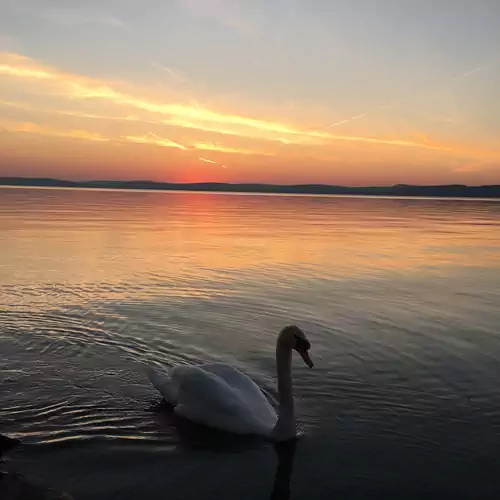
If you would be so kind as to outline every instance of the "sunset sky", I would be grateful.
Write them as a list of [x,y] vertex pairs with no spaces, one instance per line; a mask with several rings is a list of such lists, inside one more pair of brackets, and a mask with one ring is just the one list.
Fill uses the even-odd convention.
[[204,181],[343,184],[352,185],[465,183],[470,184],[500,184],[500,0],[0,0],[0,176],[39,176],[72,179],[147,179],[179,182]]

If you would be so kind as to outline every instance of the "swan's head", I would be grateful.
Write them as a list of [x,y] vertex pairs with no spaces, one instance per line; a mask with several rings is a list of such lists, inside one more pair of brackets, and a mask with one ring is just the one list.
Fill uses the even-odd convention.
[[280,336],[290,345],[292,349],[296,350],[300,355],[305,363],[308,367],[312,368],[314,364],[310,357],[308,352],[311,346],[310,342],[308,341],[304,332],[298,327],[294,325],[292,325],[284,328],[282,331]]

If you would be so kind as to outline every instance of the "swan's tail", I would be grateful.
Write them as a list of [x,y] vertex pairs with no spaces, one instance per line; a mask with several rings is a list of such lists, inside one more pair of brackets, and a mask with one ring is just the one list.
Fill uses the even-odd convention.
[[165,400],[169,403],[173,405],[177,405],[177,391],[169,374],[164,372],[161,372],[151,367],[147,367],[146,372],[148,377],[153,386],[160,392]]

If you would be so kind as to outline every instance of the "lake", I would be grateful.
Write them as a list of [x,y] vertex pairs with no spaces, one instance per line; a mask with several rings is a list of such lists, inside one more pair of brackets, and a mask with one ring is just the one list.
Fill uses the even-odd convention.
[[[77,499],[220,499],[270,499],[280,457],[276,497],[296,499],[471,499],[500,497],[500,201],[477,200],[251,195],[205,193],[3,188],[0,192],[0,431],[23,440],[5,466],[72,494]],[[309,370],[296,355],[293,364],[296,411],[303,434],[295,449],[280,454],[266,441],[218,433],[175,417],[148,382],[145,366],[162,363],[165,367],[222,360],[247,373],[269,394],[276,394],[274,349],[278,331],[287,324],[298,324],[308,335],[315,367]]]

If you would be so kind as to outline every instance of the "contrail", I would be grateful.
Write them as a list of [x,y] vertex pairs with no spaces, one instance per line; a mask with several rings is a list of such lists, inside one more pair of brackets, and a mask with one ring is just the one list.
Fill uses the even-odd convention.
[[187,78],[179,72],[169,67],[154,61],[149,64],[155,68],[165,72],[173,78],[181,82],[186,82]]
[[213,160],[207,159],[203,157],[199,156],[201,157],[198,157],[198,158],[200,161],[212,164],[217,164],[217,162]]
[[350,122],[355,120],[361,118],[366,115],[366,112],[364,112],[360,114],[344,120],[339,121],[335,123],[329,125],[325,128],[331,128]]
[[[369,115],[380,110],[388,108],[400,102],[410,100],[416,96],[414,95],[410,97],[400,98],[394,99],[377,107],[370,111],[366,111],[352,117],[327,125],[326,128],[328,129],[336,127],[353,121]],[[464,73],[457,75],[449,79],[449,82],[451,82],[465,78],[469,77],[480,71],[489,64],[484,64],[468,71]],[[433,89],[423,90],[422,94],[424,94]]]
[[[199,148],[196,144],[191,146],[186,146],[182,144],[178,143],[166,138],[161,137],[151,131],[145,136],[140,137],[136,136],[128,136],[124,137],[126,140],[137,143],[149,143],[164,147],[173,148],[177,148],[187,152],[193,152],[204,148]],[[220,164],[216,161],[205,158],[201,156],[198,156],[197,159],[203,162],[218,165],[223,168],[227,169],[227,166],[223,164]]]
[[482,69],[483,69],[483,66],[480,66],[476,68],[467,72],[462,75],[461,75],[456,79],[464,78],[468,77],[476,73]]

